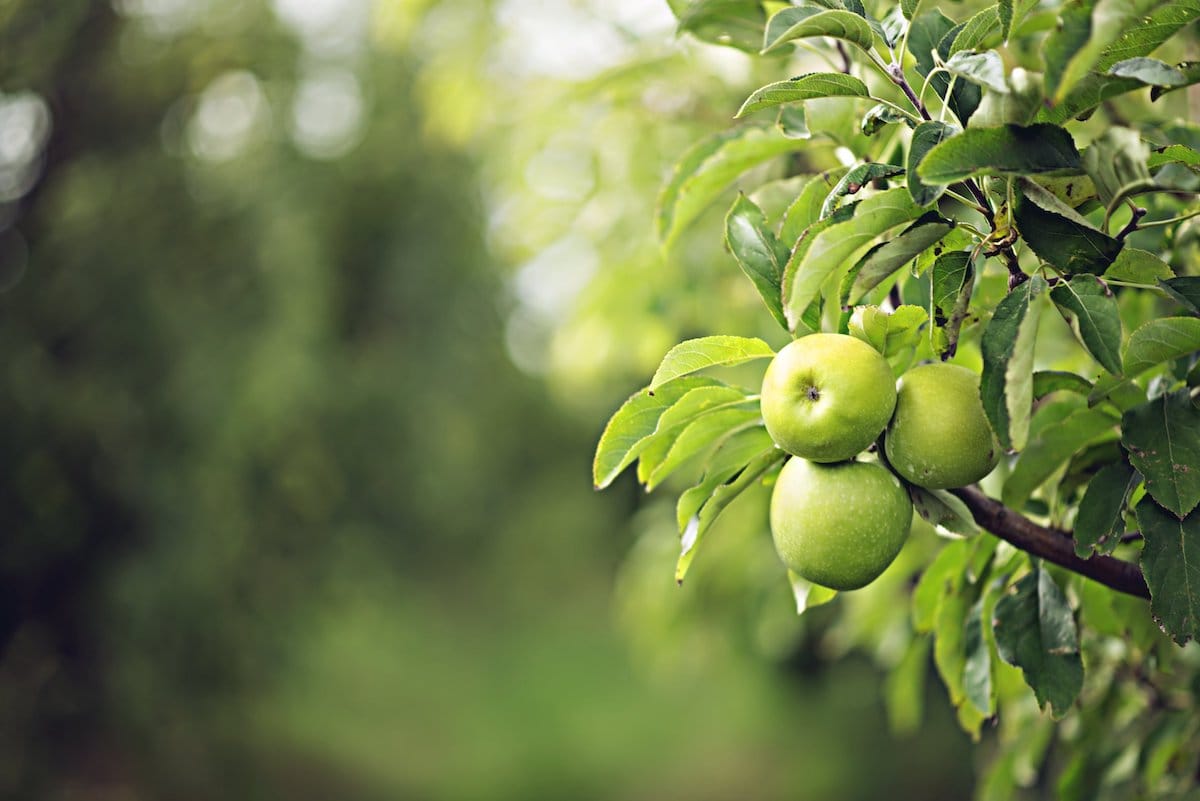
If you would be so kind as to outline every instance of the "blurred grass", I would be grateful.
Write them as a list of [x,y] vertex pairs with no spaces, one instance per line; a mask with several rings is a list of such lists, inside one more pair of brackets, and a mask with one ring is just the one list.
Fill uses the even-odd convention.
[[405,791],[419,797],[457,799],[516,799],[548,795],[616,799],[684,798],[723,799],[750,793],[756,798],[873,799],[885,785],[896,798],[950,797],[970,773],[961,755],[916,738],[895,747],[888,738],[875,670],[857,659],[843,665],[837,674],[793,685],[773,670],[745,661],[721,662],[670,681],[647,681],[611,634],[602,602],[588,614],[544,612],[536,618],[504,619],[485,614],[464,618],[428,599],[406,601],[369,592],[324,610],[290,671],[256,707],[256,739],[330,760],[385,792]]

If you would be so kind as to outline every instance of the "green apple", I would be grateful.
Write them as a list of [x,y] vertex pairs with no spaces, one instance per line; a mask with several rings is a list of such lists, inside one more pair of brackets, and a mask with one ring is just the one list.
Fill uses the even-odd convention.
[[765,373],[761,393],[761,409],[766,428],[778,446],[794,455],[818,462],[836,462],[852,458],[875,440],[891,418],[896,402],[895,380],[891,368],[881,354],[865,342],[846,335],[817,333],[791,342],[776,355]]
[[1001,450],[983,409],[979,393],[979,376],[969,369],[951,364],[935,363],[908,370],[900,379],[895,413],[885,433],[885,452],[893,470],[910,482],[932,490],[965,486],[983,478],[997,465]]
[[814,583],[837,590],[857,589],[871,582],[889,566],[900,551],[910,531],[913,509],[907,493],[899,479],[880,464],[853,461],[830,464],[815,463],[801,458],[792,458],[782,469],[773,492],[770,508],[770,524],[776,548],[783,562],[800,576]]

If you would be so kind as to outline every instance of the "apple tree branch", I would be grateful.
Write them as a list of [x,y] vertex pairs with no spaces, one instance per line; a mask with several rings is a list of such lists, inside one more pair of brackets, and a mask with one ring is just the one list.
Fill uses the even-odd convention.
[[1150,594],[1140,567],[1132,563],[1108,556],[1093,556],[1084,560],[1075,554],[1073,540],[1069,533],[1041,526],[984,494],[973,486],[949,490],[965,503],[979,525],[990,533],[1022,550],[1096,581],[1115,590],[1134,596],[1149,599]]

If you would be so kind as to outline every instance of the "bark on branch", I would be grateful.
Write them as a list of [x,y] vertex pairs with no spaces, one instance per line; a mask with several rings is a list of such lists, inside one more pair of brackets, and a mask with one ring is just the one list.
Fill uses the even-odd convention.
[[981,527],[1018,548],[1119,591],[1133,596],[1150,599],[1150,594],[1141,570],[1137,565],[1107,556],[1094,556],[1083,560],[1075,554],[1073,540],[1067,533],[1041,526],[972,487],[949,490],[963,501]]

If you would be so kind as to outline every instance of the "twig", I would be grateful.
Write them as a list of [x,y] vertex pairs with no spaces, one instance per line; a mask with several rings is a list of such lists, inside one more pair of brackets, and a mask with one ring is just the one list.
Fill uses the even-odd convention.
[[[887,66],[882,65],[882,70],[901,90],[913,105],[924,120],[933,121],[930,113],[909,83],[899,62],[893,62]],[[1006,242],[1000,246],[996,252],[1004,261],[1009,274],[1009,292],[1027,280],[1028,276],[1020,269],[1018,258],[1012,248],[1012,244]],[[984,216],[991,230],[996,232],[996,223],[995,214],[986,195],[973,179],[968,179],[962,182],[976,202],[978,211]],[[949,104],[948,95],[943,103]]]
[[924,104],[914,92],[911,86],[904,75],[903,70],[898,62],[894,62],[885,68],[885,72],[892,81],[898,86],[921,115],[924,120],[932,122],[932,118]]
[[835,40],[835,46],[843,61],[843,65],[842,72],[848,75],[851,73],[852,63],[849,54],[841,40]]
[[1155,227],[1169,226],[1200,216],[1200,208],[1176,217],[1159,220],[1153,220],[1144,224],[1137,226],[1139,230]]
[[1000,249],[999,254],[1004,261],[1009,272],[1008,287],[1010,292],[1018,286],[1028,280],[1029,276],[1020,268],[1018,260],[1010,245]]
[[1129,221],[1115,237],[1119,240],[1124,240],[1130,234],[1137,230],[1139,221],[1146,215],[1148,209],[1140,207],[1134,207]]
[[992,229],[995,230],[995,218],[989,202],[978,185],[973,180],[969,179],[963,182],[974,198],[978,205],[978,209],[985,218]]

